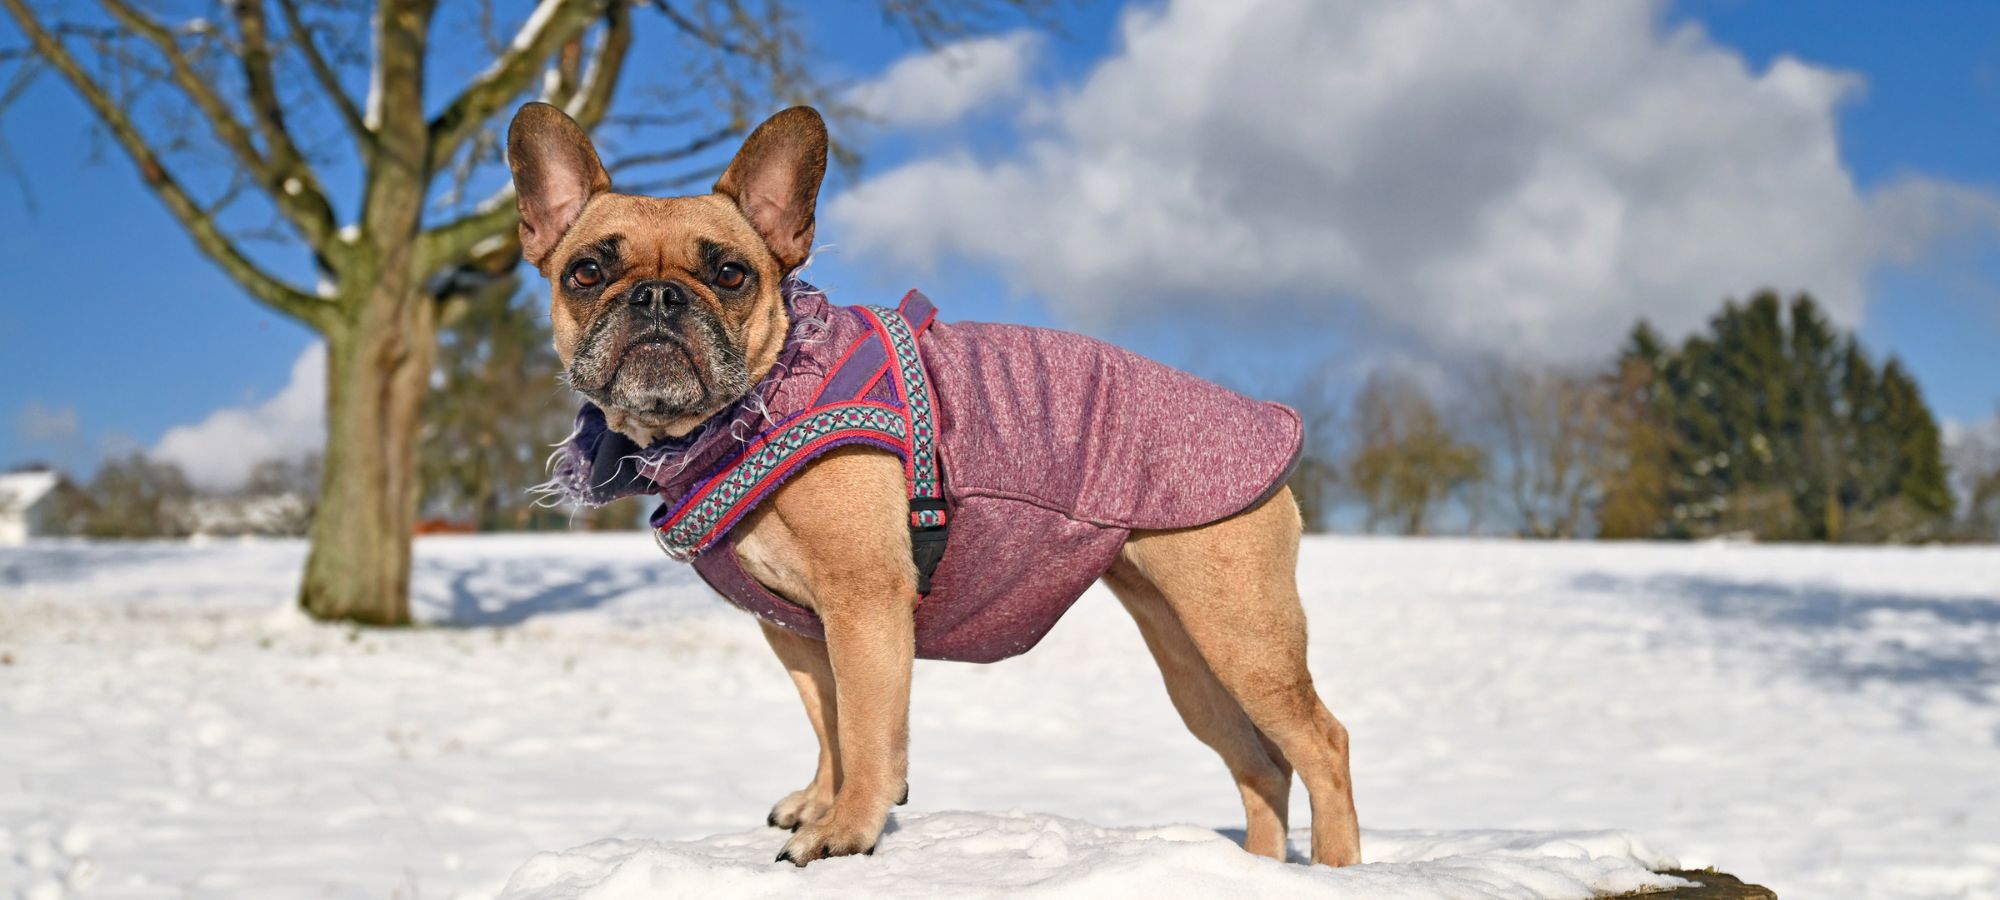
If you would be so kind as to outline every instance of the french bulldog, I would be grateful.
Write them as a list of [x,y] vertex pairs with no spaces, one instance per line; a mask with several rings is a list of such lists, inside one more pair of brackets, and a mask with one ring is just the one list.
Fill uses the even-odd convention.
[[[601,411],[604,425],[639,447],[684,439],[770,378],[794,326],[783,286],[813,249],[817,195],[826,167],[828,135],[820,114],[806,106],[787,109],[755,128],[708,194],[658,198],[617,193],[584,130],[556,107],[530,102],[516,114],[508,138],[524,258],[548,279],[554,342],[570,384]],[[1108,528],[1087,516],[1021,508],[1110,544],[1081,584],[1100,576],[1135,619],[1186,727],[1221,756],[1239,789],[1247,816],[1246,851],[1284,860],[1291,777],[1296,770],[1311,796],[1311,861],[1338,867],[1359,862],[1359,837],[1349,778],[1348,734],[1319,698],[1306,664],[1306,627],[1294,577],[1302,524],[1279,458],[1261,470],[1269,489],[1248,492],[1215,519],[1180,527]],[[795,831],[777,857],[801,866],[822,858],[874,852],[892,807],[907,799],[907,737],[912,662],[923,640],[923,583],[912,557],[911,490],[903,459],[877,447],[852,444],[812,457],[735,524],[720,552],[765,590],[817,618],[817,634],[761,621],[770,645],[795,682],[820,745],[816,771],[806,786],[778,801],[766,821]],[[953,332],[939,326],[952,341],[1014,340],[1018,364],[1033,373],[1040,347],[1085,348],[1086,364],[1127,366],[1173,393],[1227,393],[1118,350],[1003,326]],[[953,440],[972,441],[983,423],[959,414],[943,437],[943,483],[978,480],[970,450],[955,459]],[[967,379],[1018,377],[962,366],[935,379],[947,416],[954,396],[978,389],[1027,391],[1016,384],[967,385]],[[979,504],[996,502],[960,483],[953,512],[967,529],[1004,527]],[[978,566],[979,542],[953,533],[939,574]],[[1052,407],[1074,408],[1058,379],[1025,393]]]

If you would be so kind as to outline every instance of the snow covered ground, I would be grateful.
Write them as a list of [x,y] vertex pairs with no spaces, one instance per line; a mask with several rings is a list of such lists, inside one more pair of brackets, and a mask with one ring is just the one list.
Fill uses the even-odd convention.
[[1222,765],[1178,724],[1132,624],[1106,594],[1094,590],[1035,652],[991,667],[920,662],[915,685],[910,797],[876,856],[794,868],[770,865],[783,833],[760,826],[770,803],[809,777],[814,747],[795,694],[748,618],[725,607],[641,535],[432,538],[419,542],[416,589],[423,619],[455,626],[383,632],[310,624],[289,609],[301,544],[40,544],[0,549],[0,888],[29,897],[637,897],[679,888],[692,895],[989,893],[1025,887],[1041,895],[1322,893],[1353,896],[1578,896],[1645,885],[1644,865],[1716,866],[1794,897],[2000,896],[2000,551],[1311,539],[1301,573],[1320,688],[1352,733],[1366,866],[1338,872],[1250,859],[1226,841],[1242,814]]

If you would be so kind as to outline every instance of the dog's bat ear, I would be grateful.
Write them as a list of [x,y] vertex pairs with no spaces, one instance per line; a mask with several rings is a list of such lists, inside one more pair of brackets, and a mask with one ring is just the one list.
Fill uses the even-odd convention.
[[610,190],[610,179],[584,130],[558,107],[533,101],[522,106],[510,124],[507,147],[520,216],[520,236],[525,260],[540,268],[563,234],[574,224],[591,196]]
[[814,233],[816,199],[826,168],[828,144],[827,130],[821,115],[810,107],[800,106],[778,112],[752,133],[714,186],[714,192],[731,198],[765,241],[785,272],[797,267],[810,255]]

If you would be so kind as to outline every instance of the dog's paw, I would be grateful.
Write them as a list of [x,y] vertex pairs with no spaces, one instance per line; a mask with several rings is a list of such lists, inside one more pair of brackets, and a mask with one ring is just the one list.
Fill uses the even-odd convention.
[[795,831],[802,826],[816,822],[825,816],[832,806],[833,796],[831,791],[822,791],[810,786],[786,796],[775,805],[767,816],[767,825]]
[[819,822],[803,825],[792,838],[788,840],[776,858],[776,862],[789,862],[802,867],[815,860],[841,856],[873,854],[882,829],[880,823],[870,827],[856,826],[843,822],[842,817],[834,813]]

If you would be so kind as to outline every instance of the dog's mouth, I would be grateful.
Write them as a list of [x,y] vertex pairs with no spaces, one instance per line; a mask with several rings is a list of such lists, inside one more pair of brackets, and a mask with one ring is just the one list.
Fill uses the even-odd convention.
[[676,351],[684,358],[691,371],[697,369],[694,351],[687,339],[678,334],[663,330],[653,330],[638,335],[627,341],[619,352],[616,366],[621,368],[633,353],[650,348],[664,348]]
[[695,316],[664,319],[608,321],[593,331],[569,368],[572,386],[602,407],[615,408],[652,420],[683,419],[709,411],[729,393],[735,353],[713,342],[724,337]]
[[619,352],[608,386],[613,402],[631,411],[660,415],[681,415],[707,402],[712,391],[709,374],[702,362],[704,355],[684,336],[664,331],[653,331],[636,336],[627,342]]

